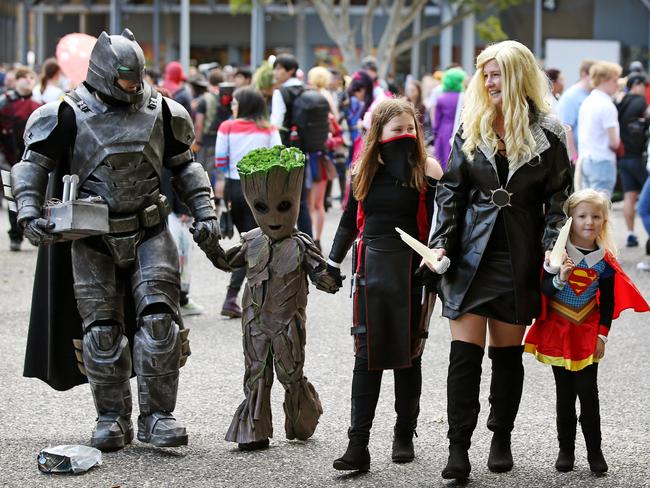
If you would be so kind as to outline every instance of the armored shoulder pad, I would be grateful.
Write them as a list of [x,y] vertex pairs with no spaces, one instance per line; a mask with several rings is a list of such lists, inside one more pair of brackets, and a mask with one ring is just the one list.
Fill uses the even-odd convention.
[[170,121],[174,138],[178,141],[190,146],[194,138],[194,132],[192,120],[186,109],[180,104],[174,100],[163,96],[163,99],[169,109],[171,116],[171,121]]
[[554,134],[562,143],[567,148],[567,141],[566,130],[565,128],[557,117],[551,114],[542,114],[539,119],[539,123],[542,128],[547,130]]
[[25,146],[28,147],[32,144],[46,139],[51,134],[58,124],[59,109],[61,105],[62,101],[55,101],[42,106],[35,110],[30,116],[25,127],[24,138]]

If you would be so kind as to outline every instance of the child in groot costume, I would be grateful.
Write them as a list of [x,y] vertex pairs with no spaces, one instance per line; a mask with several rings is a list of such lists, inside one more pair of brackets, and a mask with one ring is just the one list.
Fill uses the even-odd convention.
[[225,261],[219,254],[218,248],[209,239],[199,244],[217,268],[227,270],[246,266],[247,281],[242,302],[243,313],[242,323],[245,364],[244,385],[245,399],[237,409],[225,439],[237,443],[241,450],[261,449],[268,446],[272,431],[270,392],[273,380],[273,366],[285,390],[284,410],[286,415],[285,426],[287,439],[308,439],[314,432],[323,409],[313,386],[303,374],[308,276],[318,289],[334,294],[342,284],[327,274],[325,261],[311,238],[295,229],[300,203],[305,157],[298,149],[276,146],[253,150],[238,163],[244,196],[252,211],[259,227],[241,235],[241,243],[227,251]]

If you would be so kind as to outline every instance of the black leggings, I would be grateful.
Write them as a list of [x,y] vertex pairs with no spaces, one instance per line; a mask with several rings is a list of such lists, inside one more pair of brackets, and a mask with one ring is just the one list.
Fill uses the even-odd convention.
[[[356,356],[354,365],[351,397],[351,427],[349,431],[350,440],[367,445],[379,396],[383,370],[368,370],[368,362],[367,358]],[[422,383],[421,366],[421,358],[415,358],[412,363],[412,367],[394,370],[395,408],[397,415],[396,430],[402,430],[406,431],[415,429],[419,412],[419,401]]]
[[[234,225],[237,229],[239,233],[247,232],[257,227],[257,224],[251,211],[244,197],[241,186],[241,181],[233,179],[226,179],[224,194],[224,200],[230,204],[230,209]],[[246,268],[243,267],[232,272],[229,285],[229,289],[238,291],[241,287],[246,275]]]

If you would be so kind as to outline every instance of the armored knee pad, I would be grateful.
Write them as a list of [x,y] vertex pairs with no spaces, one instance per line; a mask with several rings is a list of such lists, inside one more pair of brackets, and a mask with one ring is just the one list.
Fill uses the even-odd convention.
[[178,374],[182,352],[182,340],[178,325],[174,322],[170,314],[154,314],[140,317],[139,328],[135,335],[133,353],[134,369],[138,378],[138,383],[140,410],[142,414],[147,415],[156,412],[170,412],[174,410],[178,385]]
[[132,370],[132,363],[127,338],[122,334],[121,326],[117,325],[96,325],[87,329],[83,339],[83,349],[82,356],[85,369],[94,399],[98,414],[115,412],[128,417],[131,411],[131,398],[129,381]]

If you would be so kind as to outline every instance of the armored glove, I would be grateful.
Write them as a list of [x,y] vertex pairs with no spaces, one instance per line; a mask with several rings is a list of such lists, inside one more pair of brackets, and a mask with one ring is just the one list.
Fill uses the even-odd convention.
[[51,233],[55,226],[53,222],[43,218],[35,218],[26,221],[24,228],[24,237],[28,239],[33,245],[37,246],[41,244],[53,244],[60,236],[59,234]]
[[334,281],[339,288],[342,287],[343,281],[345,278],[345,276],[341,275],[340,269],[335,267],[328,264],[327,267],[327,273]]
[[223,270],[230,270],[226,257],[225,252],[219,243],[220,237],[219,223],[217,219],[210,219],[206,220],[195,222],[191,230],[193,235],[193,239],[206,254],[216,267]]

